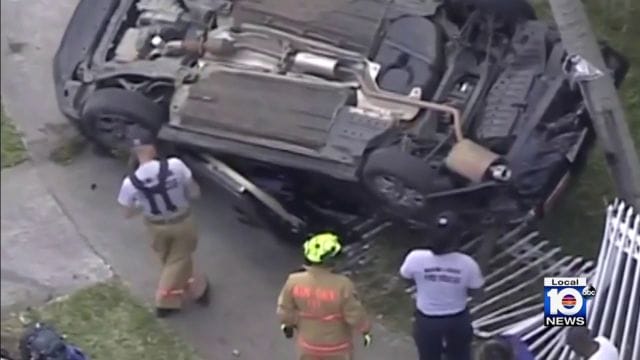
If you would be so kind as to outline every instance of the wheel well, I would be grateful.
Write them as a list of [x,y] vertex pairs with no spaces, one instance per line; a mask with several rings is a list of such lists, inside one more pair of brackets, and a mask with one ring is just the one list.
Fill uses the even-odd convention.
[[168,108],[172,96],[175,90],[174,80],[169,78],[150,78],[145,76],[133,75],[123,75],[102,80],[96,83],[96,90],[108,88],[118,88],[138,92],[144,95],[148,98],[157,103]]

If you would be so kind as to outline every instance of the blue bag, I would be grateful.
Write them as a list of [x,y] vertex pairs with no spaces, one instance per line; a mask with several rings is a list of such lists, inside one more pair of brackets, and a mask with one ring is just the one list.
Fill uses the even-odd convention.
[[79,348],[66,343],[65,339],[51,326],[41,323],[37,323],[27,329],[20,340],[20,353],[22,360],[90,360]]

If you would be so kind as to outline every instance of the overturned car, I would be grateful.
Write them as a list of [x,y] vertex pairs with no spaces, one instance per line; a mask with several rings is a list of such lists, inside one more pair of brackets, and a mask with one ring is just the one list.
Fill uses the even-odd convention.
[[[238,175],[270,200],[255,195],[246,200],[261,208],[295,215],[311,226],[346,226],[344,219],[378,217],[419,226],[441,211],[453,209],[472,224],[515,223],[532,212],[541,215],[589,144],[590,124],[581,96],[565,69],[567,54],[554,27],[536,18],[533,8],[523,0],[498,1],[478,0],[235,0],[113,0],[101,1],[81,0],[70,22],[54,60],[55,87],[60,108],[89,139],[106,148],[119,148],[126,144],[128,129],[139,125],[155,132],[162,141],[175,145],[184,156],[198,162],[210,156],[222,167]],[[628,69],[624,58],[603,43],[603,55],[618,84]],[[240,193],[248,187],[239,182],[235,189]],[[227,176],[226,185],[233,184],[234,176]]]

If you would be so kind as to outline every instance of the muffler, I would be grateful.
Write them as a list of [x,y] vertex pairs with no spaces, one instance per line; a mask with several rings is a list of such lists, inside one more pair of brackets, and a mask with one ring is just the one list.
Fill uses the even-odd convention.
[[293,67],[297,70],[306,73],[333,78],[336,76],[336,69],[338,65],[338,60],[333,58],[328,57],[305,52],[298,52],[293,59]]
[[495,180],[504,181],[508,181],[511,176],[511,172],[505,164],[500,161],[501,156],[468,139],[463,139],[454,145],[445,160],[445,166],[450,170],[466,178],[474,183],[479,183],[489,177]]

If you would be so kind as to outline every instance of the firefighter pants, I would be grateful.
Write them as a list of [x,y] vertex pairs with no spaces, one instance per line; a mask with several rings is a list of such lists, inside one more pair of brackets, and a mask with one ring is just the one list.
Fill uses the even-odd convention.
[[162,267],[156,297],[156,304],[157,308],[177,309],[181,308],[184,300],[188,298],[197,299],[203,295],[207,287],[207,279],[203,276],[194,274],[194,268],[192,256],[196,249],[198,240],[196,225],[190,215],[178,222],[161,224],[146,221],[145,223],[151,235],[152,241],[152,248],[159,258]]
[[299,360],[353,360],[353,356],[351,354],[333,355],[327,355],[323,356],[317,355],[302,354],[301,356],[300,354]]
[[427,316],[418,311],[415,312],[414,334],[414,338],[418,351],[420,360],[429,360],[433,359],[440,360],[445,353],[448,360],[471,360],[471,345],[473,338],[473,331],[471,323],[471,318],[467,310],[457,314],[442,316]]

